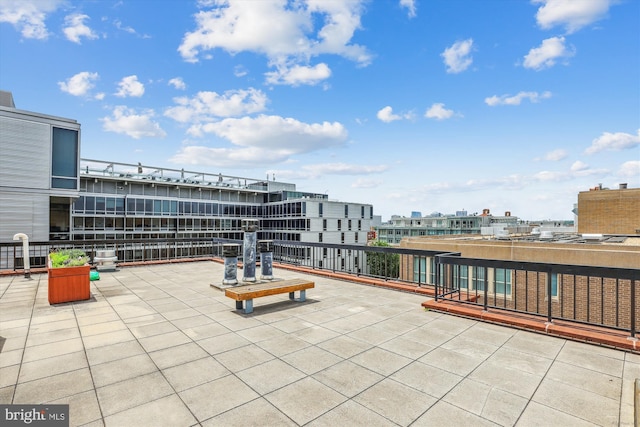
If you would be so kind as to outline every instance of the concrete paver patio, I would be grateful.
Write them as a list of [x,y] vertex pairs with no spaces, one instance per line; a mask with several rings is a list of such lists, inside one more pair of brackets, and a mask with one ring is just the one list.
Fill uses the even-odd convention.
[[209,284],[222,282],[223,266],[211,261],[123,268],[115,273],[102,272],[100,281],[92,282],[92,300],[51,306],[47,302],[47,275],[0,277],[0,403],[69,403],[72,425],[103,426],[231,426],[236,425],[283,426],[436,426],[633,425],[633,382],[640,374],[639,355],[427,311],[420,306],[426,297],[276,269],[275,276],[283,279],[302,277],[317,282],[304,303],[290,302],[285,295],[256,299],[253,314],[247,315],[235,310],[235,302]]

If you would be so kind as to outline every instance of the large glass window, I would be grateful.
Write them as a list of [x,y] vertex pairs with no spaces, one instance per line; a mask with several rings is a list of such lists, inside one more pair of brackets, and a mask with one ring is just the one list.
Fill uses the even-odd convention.
[[473,281],[472,279],[474,289],[480,291],[484,291],[485,287],[486,280],[485,275],[485,271],[484,267],[480,267],[476,266],[474,267],[473,268]]
[[430,260],[430,284],[436,284],[436,259],[434,258],[429,258]]
[[557,298],[558,296],[558,288],[559,278],[557,273],[551,273],[551,294],[552,298]]
[[496,294],[507,294],[507,295],[511,294],[511,270],[496,268],[495,271],[495,290]]
[[426,283],[426,257],[414,257],[414,271],[413,278],[414,282],[422,283]]
[[454,269],[454,281],[459,289],[468,289],[468,266],[464,265],[459,266],[452,266]]
[[52,139],[52,180],[51,185],[53,188],[78,189],[78,131],[54,127]]

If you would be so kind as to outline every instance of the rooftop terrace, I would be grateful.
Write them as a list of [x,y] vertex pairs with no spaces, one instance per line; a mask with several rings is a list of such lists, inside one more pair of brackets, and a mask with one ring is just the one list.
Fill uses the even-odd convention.
[[121,268],[113,273],[101,272],[101,280],[91,283],[92,300],[52,306],[47,303],[47,275],[35,273],[30,281],[21,276],[0,276],[0,403],[70,403],[71,425],[148,425],[191,426],[236,425],[315,426],[532,425],[633,425],[634,380],[640,376],[640,355],[424,310],[425,295],[396,291],[279,269],[273,270],[277,278],[301,277],[317,282],[304,303],[289,302],[284,295],[257,299],[253,314],[247,315],[235,310],[235,302],[209,284],[221,282],[224,267],[216,262],[205,261]]

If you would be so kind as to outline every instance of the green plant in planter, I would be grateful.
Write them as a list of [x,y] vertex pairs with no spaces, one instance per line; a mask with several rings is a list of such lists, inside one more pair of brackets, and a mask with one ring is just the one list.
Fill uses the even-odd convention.
[[52,265],[52,268],[60,268],[69,267],[84,266],[89,262],[89,258],[84,251],[76,249],[71,249],[69,250],[61,250],[50,253],[50,257]]

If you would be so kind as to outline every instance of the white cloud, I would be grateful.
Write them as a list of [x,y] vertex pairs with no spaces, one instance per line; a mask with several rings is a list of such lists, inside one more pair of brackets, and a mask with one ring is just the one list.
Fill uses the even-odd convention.
[[234,68],[234,75],[237,77],[242,77],[248,74],[248,72],[244,66],[240,65],[236,65]]
[[186,85],[181,77],[175,77],[177,78],[173,78],[168,81],[168,84],[174,87],[175,89],[184,90],[186,89]]
[[88,39],[95,39],[99,36],[85,24],[84,21],[90,18],[86,15],[82,14],[73,14],[65,17],[65,26],[62,30],[69,41],[80,44],[82,36]]
[[383,180],[367,179],[360,178],[351,184],[352,189],[353,188],[374,188],[378,187],[383,184]]
[[[321,1],[312,0],[305,2],[263,1],[254,2],[238,1],[214,2],[200,2],[201,7],[214,7],[210,10],[202,10],[195,15],[196,27],[194,31],[186,33],[178,50],[185,61],[197,62],[201,54],[219,48],[233,54],[245,51],[255,52],[266,56],[271,66],[282,67],[287,63],[287,69],[292,69],[293,65],[299,65],[315,73],[325,74],[327,69],[307,66],[309,59],[324,54],[332,54],[342,56],[364,66],[370,64],[371,58],[365,47],[350,42],[355,31],[361,28],[362,0],[338,1]],[[285,84],[287,79],[277,78],[289,74],[277,72],[269,77]],[[295,83],[300,84],[308,80],[292,78]],[[315,23],[322,23],[318,28],[314,28]],[[316,82],[317,76],[308,81]]]
[[[378,111],[376,115],[378,119],[386,123],[390,123],[390,122],[404,119],[409,120],[414,119],[414,113],[411,111],[400,114],[394,114],[391,106],[387,106]],[[360,119],[356,119],[357,124],[364,124]]]
[[112,112],[112,117],[105,117],[101,119],[105,131],[113,132],[127,135],[135,139],[139,139],[145,137],[162,138],[166,136],[166,132],[162,129],[158,123],[153,121],[154,114],[154,110],[146,110],[137,114],[135,110],[122,106],[116,106]]
[[581,28],[601,19],[605,17],[610,6],[614,2],[611,0],[533,0],[532,3],[543,5],[537,10],[536,19],[539,26],[544,29],[549,29],[558,26],[564,26],[568,33],[573,33]]
[[567,181],[582,177],[598,175],[602,176],[610,172],[605,169],[596,169],[592,168],[587,164],[581,161],[575,161],[568,171],[542,171],[537,173],[532,176],[532,180],[544,182],[556,182]]
[[618,151],[633,148],[640,145],[640,130],[639,128],[637,135],[620,132],[614,133],[605,132],[599,137],[593,140],[592,145],[585,150],[585,154],[593,154],[605,150]]
[[236,167],[278,163],[285,161],[297,154],[307,153],[343,144],[347,138],[347,132],[343,125],[336,122],[332,123],[326,122],[309,124],[290,118],[261,115],[255,118],[246,117],[238,119],[230,118],[218,122],[195,126],[191,134],[201,134],[208,133],[227,140],[236,147],[230,148],[212,148],[201,146],[185,146],[170,160],[177,163],[208,165],[224,167]]
[[[388,165],[359,165],[343,163],[325,163],[319,164],[302,165],[294,170],[269,170],[268,173],[275,173],[278,177],[291,180],[296,179],[315,179],[330,175],[345,175],[352,176],[377,174],[388,170]],[[353,188],[371,188],[381,183],[383,181],[365,180],[360,179],[356,181],[362,184],[358,187],[352,184]]]
[[400,0],[400,6],[406,8],[408,11],[408,15],[411,19],[412,18],[416,16],[416,7],[415,0]]
[[119,88],[115,95],[119,97],[125,97],[129,96],[134,97],[141,97],[144,93],[145,89],[143,84],[139,82],[136,75],[132,75],[123,78],[118,84]]
[[47,14],[55,11],[60,6],[64,4],[64,0],[4,0],[0,2],[0,22],[4,22],[12,24],[21,34],[24,38],[44,40],[48,38],[49,33],[46,27],[45,21]]
[[452,45],[452,46],[445,49],[441,55],[444,59],[444,62],[447,68],[447,73],[459,73],[467,69],[472,63],[472,57],[470,56],[473,45],[473,39],[470,38],[466,40],[457,42]]
[[524,58],[523,66],[538,71],[554,66],[558,58],[568,58],[574,56],[575,52],[574,48],[568,49],[565,45],[565,37],[553,37],[548,39],[543,40],[540,47],[532,48]]
[[377,112],[377,118],[382,121],[386,123],[389,123],[393,121],[400,120],[402,119],[402,117],[393,113],[392,107],[388,106],[386,106]]
[[314,85],[327,79],[331,76],[331,70],[324,62],[312,67],[310,66],[295,65],[290,67],[278,67],[276,71],[265,73],[267,83],[274,84],[297,86],[302,85]]
[[169,108],[165,111],[164,115],[182,123],[195,123],[205,121],[211,121],[217,118],[224,117],[229,117],[261,112],[265,110],[268,98],[262,91],[252,88],[245,90],[230,90],[221,95],[215,92],[206,91],[198,92],[193,98],[183,97],[174,98],[174,102],[178,105]]
[[618,172],[618,176],[624,177],[635,178],[637,181],[640,176],[640,161],[628,161],[622,164]]
[[114,22],[114,26],[118,29],[125,32],[132,34],[137,34],[136,30],[133,28],[132,27],[123,25],[121,21],[119,20],[115,20]]
[[97,100],[103,100],[105,98],[106,94],[102,92],[97,93],[94,97]]
[[445,108],[445,104],[441,103],[434,103],[425,113],[425,117],[438,120],[443,120],[451,118],[454,114],[454,111]]
[[474,179],[456,183],[448,182],[439,182],[427,184],[420,187],[420,191],[424,191],[430,193],[438,193],[442,194],[454,192],[475,192],[484,189],[507,189],[512,190],[522,188],[527,181],[526,177],[516,174],[488,179]]
[[581,161],[575,161],[570,168],[571,172],[578,172],[586,170],[590,167],[585,163]]
[[537,92],[525,92],[523,91],[513,96],[507,94],[499,96],[495,95],[490,97],[485,98],[485,103],[490,106],[507,105],[520,105],[523,100],[526,99],[533,103],[536,103],[543,99],[547,99],[552,96],[551,92],[547,91],[540,94]]
[[201,132],[210,133],[228,140],[237,146],[251,146],[278,150],[292,154],[306,153],[330,146],[342,144],[347,138],[347,132],[343,125],[337,122],[330,123],[328,122],[308,124],[292,118],[285,118],[278,116],[261,115],[257,117],[228,118],[218,122],[201,125]]
[[544,160],[551,161],[559,161],[565,159],[568,155],[568,151],[563,149],[557,149],[546,153],[544,157]]
[[315,178],[326,175],[367,175],[380,173],[387,170],[389,166],[383,165],[358,165],[342,163],[329,163],[325,164],[305,165],[300,168],[302,173],[309,177]]
[[99,77],[97,72],[93,73],[84,71],[86,72],[81,72],[71,77],[64,82],[58,82],[60,89],[65,92],[75,96],[85,96],[89,94],[90,90],[94,87],[94,83]]

